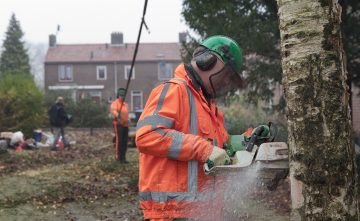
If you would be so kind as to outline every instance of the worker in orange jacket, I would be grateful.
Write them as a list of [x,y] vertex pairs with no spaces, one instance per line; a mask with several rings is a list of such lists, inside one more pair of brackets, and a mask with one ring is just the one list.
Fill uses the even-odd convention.
[[127,163],[129,162],[126,160],[126,156],[128,137],[128,125],[129,121],[128,112],[128,104],[122,100],[125,95],[125,91],[126,92],[124,88],[119,88],[117,92],[117,99],[114,100],[111,104],[110,111],[112,116],[114,120],[113,122],[115,137],[116,135],[116,160],[120,161],[120,163],[128,164]]
[[140,203],[145,219],[152,220],[182,220],[186,219],[207,220],[222,220],[223,208],[219,184],[213,177],[206,176],[203,169],[204,163],[210,161],[216,166],[225,164],[231,161],[222,147],[229,137],[224,126],[223,114],[216,106],[213,99],[223,96],[229,92],[242,86],[244,82],[240,75],[242,60],[242,50],[234,40],[225,36],[213,36],[204,40],[199,47],[195,49],[192,60],[190,64],[180,64],[175,71],[175,77],[153,89],[137,124],[136,141],[137,147],[140,153],[139,172],[139,193]]

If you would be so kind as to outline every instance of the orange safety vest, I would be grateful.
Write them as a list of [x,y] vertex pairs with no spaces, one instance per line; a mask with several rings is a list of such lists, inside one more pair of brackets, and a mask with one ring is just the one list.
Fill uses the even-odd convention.
[[[151,93],[137,125],[136,140],[137,147],[140,153],[139,171],[139,191],[140,205],[143,211],[145,219],[156,218],[199,218],[214,219],[214,211],[222,211],[219,199],[219,195],[214,189],[217,181],[211,176],[206,176],[203,170],[203,165],[211,153],[214,145],[222,147],[224,142],[229,138],[224,125],[223,114],[216,110],[216,106],[212,101],[209,106],[200,88],[196,90],[186,72],[185,68],[182,63],[175,71],[175,78],[156,87]],[[218,190],[223,191],[219,186]]]
[[[120,97],[113,101],[110,107],[110,111],[114,120],[113,123],[115,125],[120,125],[126,127],[128,126],[129,119],[128,114],[128,105],[125,101],[121,108],[122,100]],[[120,107],[121,109],[121,114],[120,111]]]

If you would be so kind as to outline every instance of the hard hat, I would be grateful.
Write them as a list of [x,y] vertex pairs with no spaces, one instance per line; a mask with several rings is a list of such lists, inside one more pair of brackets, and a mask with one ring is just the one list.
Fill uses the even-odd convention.
[[216,35],[208,38],[204,40],[201,44],[201,45],[214,52],[220,56],[224,62],[226,64],[230,63],[230,64],[237,73],[240,74],[242,64],[243,60],[242,54],[242,50],[235,40],[232,39],[228,37],[221,35]]
[[121,97],[120,96],[122,97],[126,95],[125,94],[126,90],[123,88],[119,88],[117,91],[117,97]]

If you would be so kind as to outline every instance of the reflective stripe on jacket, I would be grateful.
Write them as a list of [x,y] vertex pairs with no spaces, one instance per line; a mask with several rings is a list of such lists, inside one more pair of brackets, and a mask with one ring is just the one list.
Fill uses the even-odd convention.
[[213,177],[205,176],[203,169],[203,165],[212,151],[214,145],[222,147],[224,142],[229,138],[224,126],[222,113],[216,110],[215,104],[211,103],[209,107],[200,89],[196,90],[186,72],[183,63],[176,68],[175,78],[156,87],[151,93],[137,125],[136,140],[137,147],[140,153],[139,196],[145,219],[154,218],[199,217],[198,209],[201,204],[211,211],[214,194],[213,189],[215,181]]
[[[129,119],[128,114],[128,105],[125,101],[121,108],[122,100],[121,98],[117,98],[117,99],[113,101],[110,107],[110,111],[113,119],[114,119],[113,124],[116,125],[120,125],[126,127],[128,126]],[[121,109],[121,114],[120,111],[120,107]]]

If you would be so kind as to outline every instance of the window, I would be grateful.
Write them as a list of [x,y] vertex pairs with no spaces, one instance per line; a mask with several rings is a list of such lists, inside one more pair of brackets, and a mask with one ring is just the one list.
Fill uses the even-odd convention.
[[[125,65],[125,69],[124,71],[125,75],[125,79],[127,80],[130,74],[131,65]],[[132,80],[135,79],[135,67],[133,67],[132,74],[131,78]]]
[[173,64],[169,63],[161,62],[158,64],[158,76],[159,80],[168,80],[172,78],[173,74]]
[[143,92],[139,90],[135,90],[131,91],[131,97],[132,111],[135,111],[143,108]]
[[107,70],[106,66],[98,66],[96,67],[97,75],[97,80],[106,80],[107,78]]
[[58,78],[60,82],[69,82],[73,81],[73,70],[72,65],[59,65],[58,68]]

